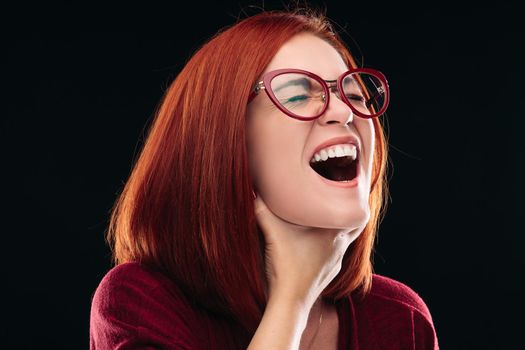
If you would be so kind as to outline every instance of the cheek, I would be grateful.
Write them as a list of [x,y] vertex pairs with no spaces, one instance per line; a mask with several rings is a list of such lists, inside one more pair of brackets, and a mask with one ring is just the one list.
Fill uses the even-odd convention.
[[373,162],[373,158],[375,147],[375,128],[372,120],[369,119],[364,121],[360,126],[359,131],[361,135],[361,139],[364,147],[364,158],[365,162],[363,165],[367,171],[368,175]]
[[[251,175],[254,181],[258,184],[272,172],[270,172],[272,165],[278,165],[282,157],[279,139],[279,134],[275,132],[276,128],[272,126],[271,120],[270,116],[257,116],[260,118],[254,118],[253,122],[248,125],[247,140],[247,148]],[[266,117],[264,121],[263,117]]]
[[280,182],[285,182],[289,177],[293,177],[294,172],[297,170],[295,166],[297,162],[301,157],[300,148],[288,142],[282,141],[290,138],[274,132],[275,133],[261,133],[257,138],[257,142],[252,145],[252,157],[251,166],[255,180],[261,185],[264,183],[266,188],[278,186]]
[[261,162],[264,158],[264,146],[262,143],[268,136],[269,131],[261,121],[263,116],[258,115],[258,113],[253,113],[249,107],[246,119],[246,143],[247,153],[250,171],[253,180],[256,181],[261,167]]
[[254,182],[259,182],[259,180],[261,173],[264,168],[264,161],[266,157],[265,152],[266,149],[259,139],[264,137],[261,133],[248,136],[249,140],[247,142],[247,148],[249,163],[250,173],[252,178]]
[[279,127],[270,128],[264,127],[260,128],[248,143],[249,145],[250,171],[255,187],[263,194],[274,197],[279,193],[294,191],[298,185],[297,182],[298,177],[304,176],[302,165],[304,142],[300,136],[300,129],[288,127],[282,123]]

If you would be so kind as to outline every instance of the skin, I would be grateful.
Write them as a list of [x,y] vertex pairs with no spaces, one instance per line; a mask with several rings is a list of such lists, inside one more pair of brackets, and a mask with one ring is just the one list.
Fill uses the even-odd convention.
[[[330,103],[325,113],[319,118],[313,121],[301,121],[289,117],[274,106],[265,92],[261,91],[257,97],[248,105],[247,120],[247,144],[250,160],[250,169],[257,194],[261,196],[272,212],[283,220],[299,225],[309,227],[339,229],[343,232],[349,232],[365,225],[369,221],[370,213],[368,204],[374,147],[374,127],[371,120],[353,116],[350,108],[331,91]],[[326,185],[318,179],[317,175],[309,165],[309,161],[316,146],[329,139],[350,134],[357,136],[361,144],[360,166],[361,180],[356,188],[339,188]],[[336,50],[328,43],[312,34],[302,33],[295,36],[283,45],[266,68],[264,73],[281,68],[298,68],[312,72],[327,80],[335,79],[348,68]],[[350,116],[352,122],[345,125]]]
[[[257,198],[254,203],[257,220],[265,236],[266,244],[266,269],[269,297],[265,314],[248,349],[306,349],[313,339],[312,349],[333,349],[337,348],[338,321],[335,307],[317,298],[340,271],[342,258],[349,245],[359,236],[370,218],[369,197],[374,145],[374,126],[371,120],[353,116],[350,108],[336,96],[333,89],[330,98],[330,104],[322,116],[312,121],[303,121],[291,118],[275,107],[267,95],[263,91],[248,105],[246,127],[250,170]],[[348,69],[338,52],[327,42],[309,33],[302,33],[293,37],[283,45],[266,68],[265,73],[280,68],[295,68],[307,70],[327,80],[334,80]],[[321,180],[309,164],[314,148],[333,137],[353,135],[359,139],[361,147],[359,167],[360,179],[357,187],[341,188],[328,185]],[[321,309],[323,313],[323,322],[316,336]]]

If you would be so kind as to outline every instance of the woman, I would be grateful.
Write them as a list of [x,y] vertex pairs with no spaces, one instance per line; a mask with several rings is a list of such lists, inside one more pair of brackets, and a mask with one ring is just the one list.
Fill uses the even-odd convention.
[[372,273],[371,254],[386,190],[385,173],[388,150],[379,117],[388,106],[389,92],[385,77],[379,71],[358,68],[353,58],[324,16],[310,11],[266,12],[243,20],[212,38],[195,53],[165,94],[142,151],[114,209],[108,233],[116,266],[106,274],[94,294],[91,312],[90,349],[437,349],[438,344],[431,316],[423,300],[405,284]]

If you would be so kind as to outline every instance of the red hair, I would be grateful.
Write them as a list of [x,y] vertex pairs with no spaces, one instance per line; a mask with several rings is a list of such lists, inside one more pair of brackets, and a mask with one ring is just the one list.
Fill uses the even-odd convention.
[[[303,32],[313,33],[329,42],[341,55],[349,67],[356,67],[355,61],[324,15],[312,12],[264,12],[241,21],[213,37],[194,54],[164,94],[156,112],[146,140],[129,178],[113,209],[106,237],[112,249],[115,264],[136,261],[154,266],[172,278],[192,303],[232,321],[245,330],[249,341],[260,322],[266,303],[265,287],[264,238],[255,220],[245,136],[245,120],[248,96],[257,79],[281,46],[294,35]],[[387,143],[379,118],[373,118],[376,141],[369,206],[372,215],[363,232],[349,247],[343,259],[341,272],[323,292],[323,298],[341,299],[357,289],[363,296],[370,290],[372,274],[372,251],[377,228],[382,218],[383,196],[388,192],[386,184]]]

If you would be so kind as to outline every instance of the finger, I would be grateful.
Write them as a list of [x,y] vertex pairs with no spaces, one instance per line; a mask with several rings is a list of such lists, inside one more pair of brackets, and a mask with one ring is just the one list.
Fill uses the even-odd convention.
[[268,210],[268,209],[266,205],[260,196],[257,196],[254,200],[254,211],[256,215],[257,216]]
[[260,195],[254,200],[254,213],[256,217],[257,221],[263,232],[266,236],[274,233],[276,227],[280,226],[279,220],[269,208],[263,200]]

